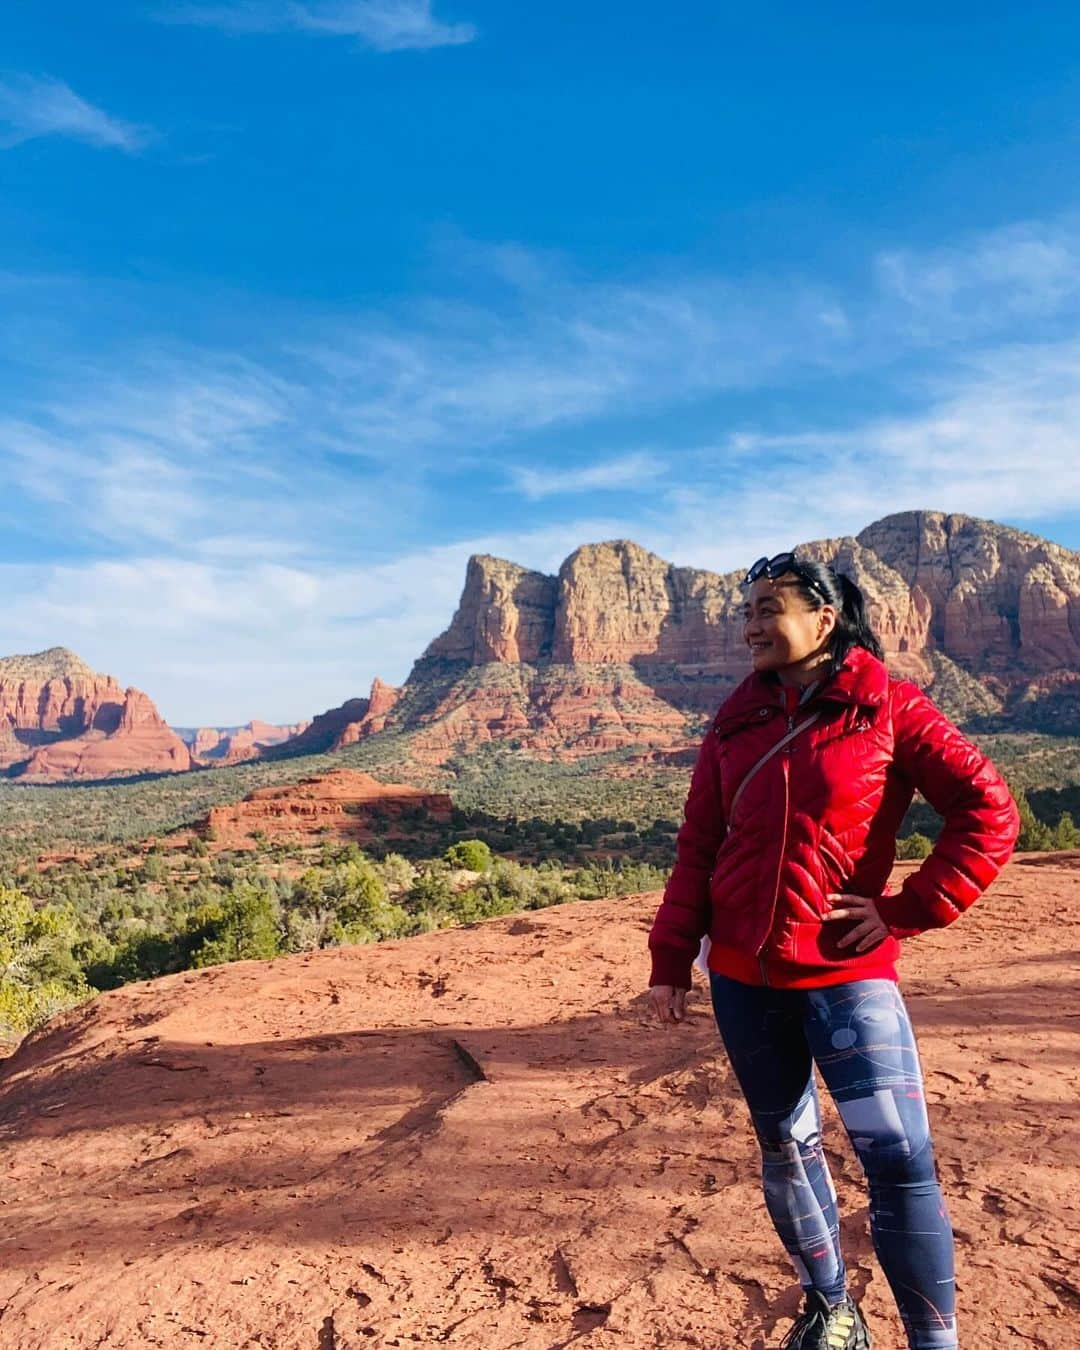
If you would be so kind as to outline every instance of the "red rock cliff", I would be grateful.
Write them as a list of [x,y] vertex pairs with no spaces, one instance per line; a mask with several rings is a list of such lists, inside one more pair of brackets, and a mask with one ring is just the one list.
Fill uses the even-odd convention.
[[182,741],[168,728],[148,696],[135,688],[122,689],[112,676],[97,673],[67,649],[54,648],[38,654],[0,659],[0,768],[20,778],[54,781],[72,777],[95,778],[146,772],[174,772],[191,768],[191,758]]
[[[928,512],[904,512],[875,522],[856,536],[798,544],[800,553],[833,563],[857,583],[866,596],[875,628],[890,656],[915,656],[936,650],[977,674],[1042,675],[1060,667],[1080,665],[1080,555],[1036,536],[974,517]],[[579,547],[553,578],[487,556],[471,558],[460,605],[447,631],[429,646],[424,657],[441,657],[473,664],[551,661],[556,664],[669,662],[711,665],[735,679],[748,670],[739,614],[743,596],[738,572],[725,575],[675,566],[627,539]]]
[[[504,740],[541,753],[575,755],[637,744],[656,748],[677,745],[750,669],[741,633],[741,573],[720,574],[673,565],[626,539],[576,549],[553,578],[486,555],[470,559],[461,600],[447,631],[429,644],[384,723],[413,733],[413,750],[420,759],[438,761],[490,741]],[[893,672],[929,688],[955,716],[993,712],[1024,725],[1080,728],[1080,555],[1033,535],[985,520],[936,512],[905,512],[879,520],[855,536],[798,544],[800,553],[832,563],[858,583]]]
[[535,662],[550,656],[558,591],[557,579],[487,555],[476,555],[469,560],[462,597],[449,629],[429,646],[425,655],[467,661],[471,664]]

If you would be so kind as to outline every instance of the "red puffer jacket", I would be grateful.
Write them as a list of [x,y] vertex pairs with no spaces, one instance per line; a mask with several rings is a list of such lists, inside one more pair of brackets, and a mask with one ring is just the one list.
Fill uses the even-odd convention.
[[[710,968],[746,982],[792,988],[815,987],[864,978],[896,978],[897,939],[951,923],[986,889],[1009,858],[1018,832],[1020,816],[1005,783],[989,760],[911,682],[892,679],[882,661],[857,647],[805,702],[785,716],[784,689],[775,675],[753,673],[723,703],[699,751],[677,841],[676,861],[649,937],[653,963],[651,983],[690,988],[692,964],[704,933],[711,936]],[[917,788],[946,822],[932,852],[895,895],[884,893],[895,856],[895,835]],[[822,923],[830,892],[874,896],[891,935],[861,955],[836,944],[855,922]],[[809,724],[749,778],[748,771],[791,730]]]

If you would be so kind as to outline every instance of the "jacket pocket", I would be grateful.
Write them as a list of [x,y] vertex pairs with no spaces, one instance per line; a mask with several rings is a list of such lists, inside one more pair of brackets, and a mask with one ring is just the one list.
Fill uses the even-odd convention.
[[826,882],[828,891],[842,891],[854,872],[854,866],[846,851],[835,837],[822,828],[819,833],[818,852],[823,862],[823,875]]
[[854,946],[840,947],[840,940],[851,932],[855,926],[855,920],[830,923],[803,921],[795,923],[792,934],[793,959],[799,964],[809,967],[842,969],[855,967],[870,960],[895,960],[900,946],[894,938],[887,936],[863,952],[856,952]]

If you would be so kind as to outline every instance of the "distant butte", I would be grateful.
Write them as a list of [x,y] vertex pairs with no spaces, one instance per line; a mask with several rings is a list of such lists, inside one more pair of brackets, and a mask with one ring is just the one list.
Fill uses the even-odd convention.
[[259,757],[264,751],[302,734],[310,724],[306,721],[297,724],[281,726],[254,719],[244,726],[233,730],[204,727],[198,728],[191,737],[190,746],[193,759],[206,766],[235,764]]
[[96,779],[117,775],[181,771],[191,768],[191,756],[186,746],[168,727],[148,695],[134,688],[123,689],[112,676],[96,672],[67,648],[55,647],[39,653],[0,659],[0,772],[23,780],[47,782],[73,778]]

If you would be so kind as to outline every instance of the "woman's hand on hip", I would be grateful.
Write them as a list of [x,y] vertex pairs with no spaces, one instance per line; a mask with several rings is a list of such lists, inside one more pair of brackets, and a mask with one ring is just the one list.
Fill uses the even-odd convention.
[[862,952],[878,944],[889,935],[888,928],[879,913],[874,898],[845,893],[828,895],[833,907],[824,916],[824,921],[851,920],[857,921],[850,932],[837,940],[837,946],[842,948],[854,946],[856,952]]
[[685,1021],[687,990],[667,985],[657,985],[650,988],[649,993],[652,1006],[662,1024],[677,1024]]

